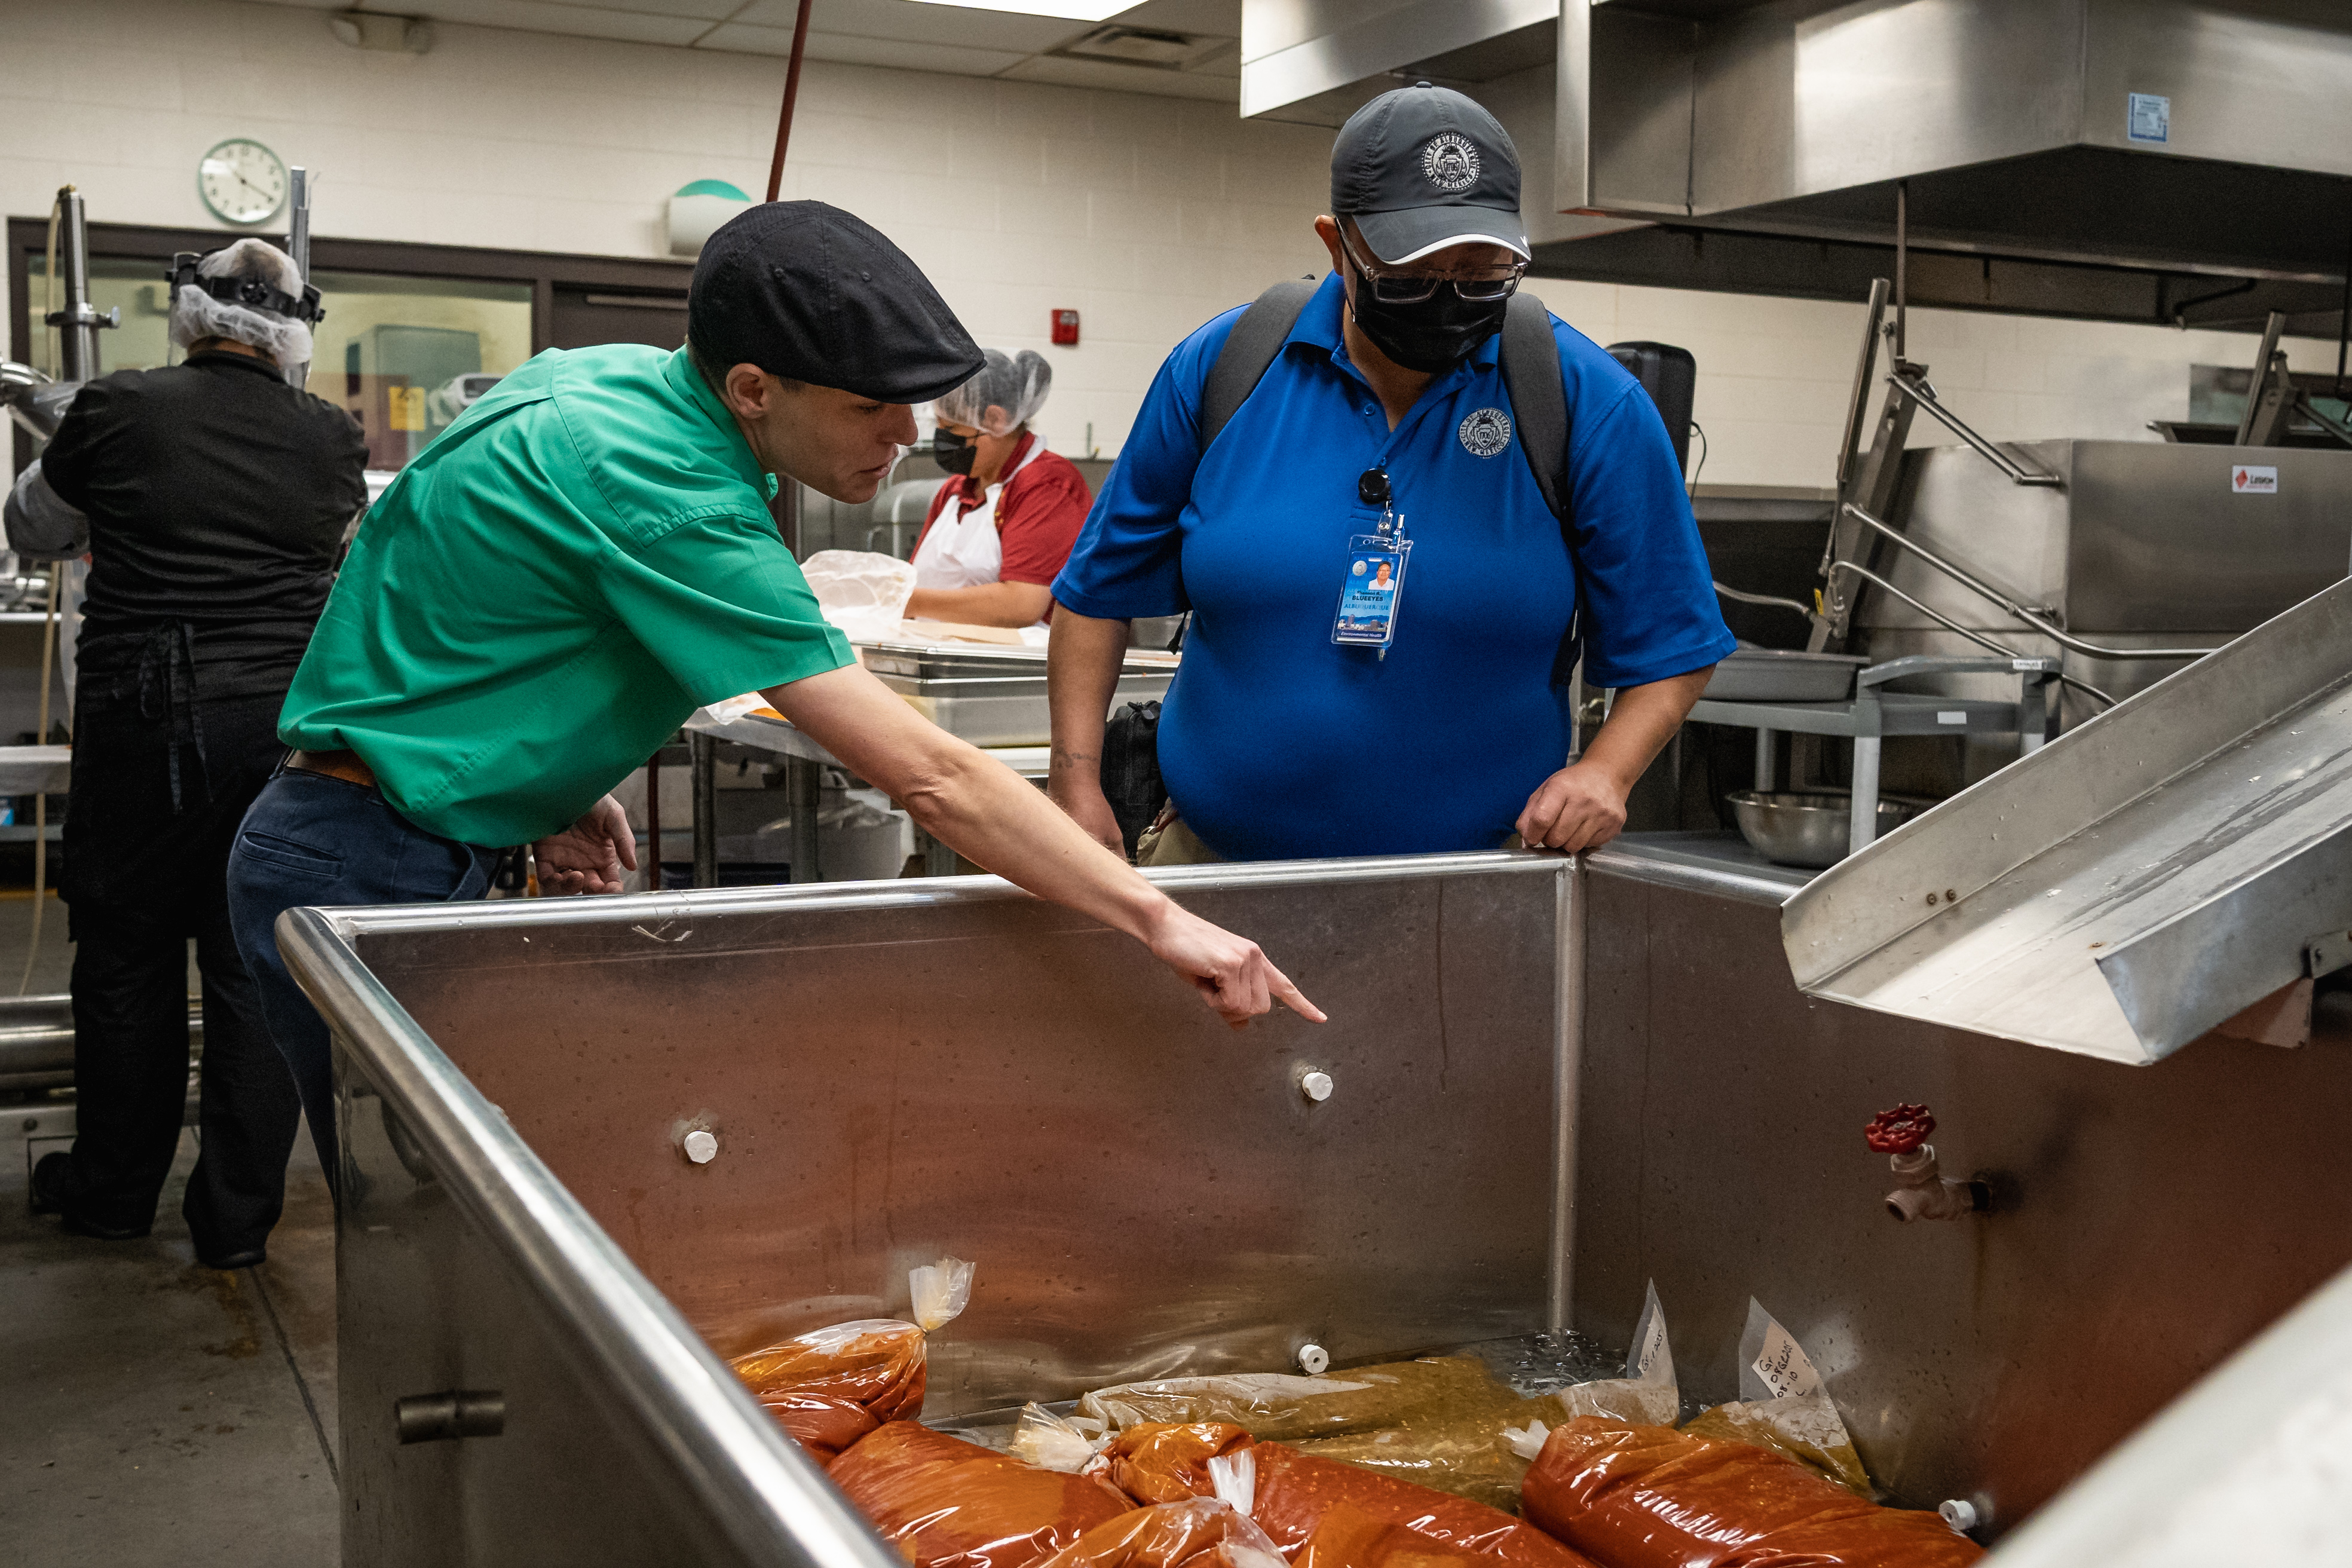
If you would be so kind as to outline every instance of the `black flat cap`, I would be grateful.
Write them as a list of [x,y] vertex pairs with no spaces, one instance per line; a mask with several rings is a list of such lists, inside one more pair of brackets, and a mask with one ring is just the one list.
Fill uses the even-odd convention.
[[801,201],[758,205],[721,226],[705,244],[690,285],[688,330],[690,342],[719,369],[747,362],[782,378],[848,390],[861,396],[901,405],[926,402],[964,383],[985,363],[982,352],[919,268],[882,234],[855,216],[822,202]]
[[1515,146],[1501,124],[1474,99],[1425,81],[1383,93],[1355,112],[1335,140],[1331,169],[1333,215],[1352,216],[1377,259],[1395,266],[1448,246],[1479,241],[1503,245],[1525,259],[1530,254],[1520,213],[1520,170]]

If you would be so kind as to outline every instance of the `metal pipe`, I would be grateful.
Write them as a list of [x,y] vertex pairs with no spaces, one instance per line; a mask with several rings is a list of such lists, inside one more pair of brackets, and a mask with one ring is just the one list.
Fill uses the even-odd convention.
[[1893,344],[1893,357],[1898,369],[1906,360],[1907,270],[1907,180],[1896,182],[1895,312]]
[[1583,857],[1579,854],[1570,870],[1556,883],[1555,915],[1559,958],[1558,988],[1554,1025],[1552,1237],[1547,1283],[1546,1326],[1555,1333],[1565,1333],[1574,1327],[1575,1251],[1577,1237],[1576,1205],[1586,984],[1585,897],[1582,884]]
[[58,198],[61,207],[59,272],[64,292],[64,306],[47,320],[60,331],[60,382],[82,383],[95,378],[98,373],[97,329],[100,318],[89,301],[89,257],[84,199],[74,186],[61,187]]
[[2095,645],[2074,637],[1951,563],[1857,506],[1843,502],[1843,510],[2014,617],[2074,651],[2098,658],[2125,660],[2154,660],[2204,658],[2212,648],[2118,649]]
[[[289,170],[289,227],[287,250],[305,285],[310,282],[310,184],[307,167],[297,165]],[[283,374],[289,384],[300,388],[308,384],[309,363],[283,365]]]
[[2026,469],[1970,427],[1956,415],[1940,405],[1930,384],[1891,375],[1885,379],[1891,389],[1906,396],[1953,432],[2019,485],[2063,489],[2063,481],[2060,477]]
[[2272,374],[2273,361],[2285,321],[2284,313],[2274,310],[2268,314],[2243,411],[2234,438],[2234,445],[2244,446],[2251,443],[2254,426]]
[[310,281],[310,197],[309,175],[306,166],[295,165],[289,171],[289,229],[288,238],[288,253],[306,283]]
[[1873,279],[1869,294],[1866,324],[1844,424],[1837,472],[1837,486],[1843,494],[1850,480],[1867,412],[1868,389],[1873,377],[1876,351],[1890,290],[1888,279]]
[[646,763],[646,812],[648,832],[649,863],[646,879],[647,889],[657,892],[664,889],[663,868],[663,837],[660,788],[661,749],[657,747]]
[[698,732],[688,732],[692,792],[693,864],[692,885],[699,889],[718,886],[716,783],[717,742],[713,737]]
[[794,33],[789,58],[786,81],[766,199],[770,203],[779,200],[781,181],[796,101],[805,44],[810,26],[812,0],[799,0]]
[[[1873,573],[1853,563],[1841,561],[1832,563],[1831,573],[1847,572],[1879,588],[1937,622],[1947,629],[1995,653],[2007,657],[2015,657],[2015,650],[2003,647],[1984,635],[1962,626]],[[2063,683],[2081,690],[2112,708],[2117,700],[2097,688],[2060,672],[2056,678]]]
[[818,763],[798,756],[787,756],[784,765],[786,790],[791,814],[791,882],[812,883],[823,880],[820,863],[819,816],[824,769]]

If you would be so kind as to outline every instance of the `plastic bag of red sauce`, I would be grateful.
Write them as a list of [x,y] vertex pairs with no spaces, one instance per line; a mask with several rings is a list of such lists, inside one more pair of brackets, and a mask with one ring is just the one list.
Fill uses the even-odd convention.
[[1485,1558],[1525,1568],[1592,1568],[1580,1552],[1492,1507],[1341,1462],[1310,1457],[1279,1443],[1259,1443],[1250,1450],[1255,1460],[1255,1501],[1250,1512],[1287,1557],[1302,1550],[1323,1518],[1335,1508],[1345,1507],[1379,1522],[1399,1525]]
[[960,1315],[971,1300],[976,1265],[950,1256],[908,1271],[911,1321],[863,1320],[816,1330],[730,1360],[730,1367],[792,1436],[824,1464],[886,1421],[919,1416],[926,1392],[926,1338]]
[[1379,1521],[1347,1504],[1338,1504],[1325,1512],[1293,1561],[1290,1568],[1484,1568],[1488,1560],[1465,1548],[1419,1533],[1403,1525]]
[[1197,1497],[1138,1509],[1091,1528],[1074,1543],[1041,1562],[1037,1568],[1286,1568],[1269,1538],[1247,1517],[1222,1500]]
[[[1498,1560],[1517,1568],[1590,1568],[1582,1555],[1494,1508],[1340,1462],[1313,1458],[1280,1443],[1252,1443],[1239,1426],[1201,1422],[1181,1426],[1143,1426],[1126,1429],[1106,1455],[1108,1473],[1131,1498],[1163,1497],[1180,1489],[1224,1496],[1245,1508],[1286,1558],[1297,1556],[1329,1511],[1344,1506],[1374,1523],[1395,1525],[1485,1559]],[[1242,1470],[1249,1473],[1237,1486],[1231,1483]],[[1218,1487],[1220,1470],[1229,1484]]]
[[1204,1422],[1181,1425],[1145,1425],[1128,1428],[1114,1438],[1090,1468],[1139,1503],[1160,1504],[1216,1495],[1207,1466],[1209,1461],[1252,1447],[1251,1436],[1238,1426]]
[[926,1391],[925,1332],[912,1322],[868,1319],[820,1329],[734,1359],[730,1366],[791,1436],[822,1462],[830,1463],[836,1455],[887,1421],[919,1415]]
[[1087,1530],[1134,1509],[1127,1497],[1100,1479],[1046,1471],[909,1421],[892,1421],[866,1435],[833,1462],[829,1477],[913,1568],[1024,1568],[1078,1541]]
[[1522,1505],[1528,1521],[1615,1568],[1952,1568],[1977,1561],[1982,1551],[1931,1512],[1892,1510],[1864,1501],[1805,1467],[1749,1444],[1698,1437],[1661,1426],[1639,1426],[1584,1416],[1552,1431],[1523,1482]]

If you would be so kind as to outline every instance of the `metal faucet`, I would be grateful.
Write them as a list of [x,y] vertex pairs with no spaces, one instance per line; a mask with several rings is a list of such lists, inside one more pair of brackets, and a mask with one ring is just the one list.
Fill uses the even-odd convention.
[[1953,1220],[1990,1211],[1990,1187],[1983,1181],[1959,1181],[1941,1176],[1935,1150],[1926,1140],[1937,1124],[1926,1104],[1899,1103],[1895,1108],[1874,1115],[1864,1131],[1869,1149],[1890,1155],[1890,1168],[1898,1185],[1884,1201],[1890,1215],[1901,1223],[1920,1219]]

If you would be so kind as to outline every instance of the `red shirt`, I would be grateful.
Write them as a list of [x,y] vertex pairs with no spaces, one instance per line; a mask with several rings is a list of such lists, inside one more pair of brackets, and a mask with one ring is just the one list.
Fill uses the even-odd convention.
[[[1076,466],[1058,455],[1044,450],[1004,482],[998,497],[995,520],[1002,553],[1000,581],[1050,585],[1071,552],[1091,507],[1091,494]],[[917,547],[952,501],[957,518],[985,500],[984,488],[969,476],[951,477],[934,497]],[[1025,433],[1006,461],[1008,470],[1019,465],[1037,437]]]

